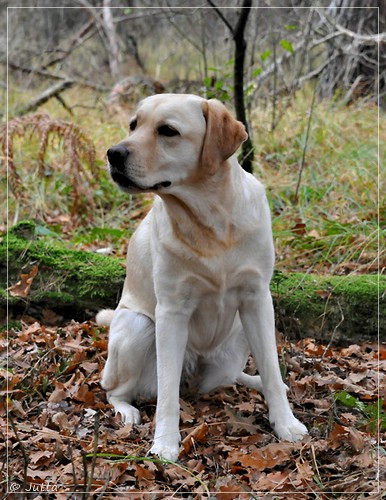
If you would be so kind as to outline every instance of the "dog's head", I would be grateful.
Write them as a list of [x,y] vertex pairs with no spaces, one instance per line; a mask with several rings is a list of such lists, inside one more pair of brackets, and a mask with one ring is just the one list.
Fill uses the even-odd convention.
[[233,155],[242,142],[247,138],[244,126],[234,118],[220,102],[215,100],[206,100],[198,96],[183,94],[160,94],[144,99],[139,105],[136,113],[130,122],[130,134],[126,140],[110,148],[107,153],[112,178],[122,190],[131,193],[154,191],[160,194],[170,192],[183,183],[201,181],[209,176],[214,176],[224,162]]

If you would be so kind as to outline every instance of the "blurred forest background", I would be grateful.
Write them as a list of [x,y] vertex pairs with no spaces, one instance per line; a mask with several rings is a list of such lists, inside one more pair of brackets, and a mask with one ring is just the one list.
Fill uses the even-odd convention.
[[[184,7],[179,1],[64,0],[55,8],[49,0],[25,1],[0,2],[4,14],[1,18],[2,47],[0,92],[3,103],[3,126],[1,132],[2,214],[8,213],[8,224],[31,218],[74,246],[113,246],[117,252],[120,240],[149,207],[149,197],[128,197],[114,190],[106,171],[105,151],[126,136],[128,118],[140,98],[158,92],[190,92],[222,100],[245,122],[251,139],[240,158],[268,186],[280,264],[346,273],[351,271],[374,272],[379,266],[379,220],[384,221],[384,191],[379,168],[385,156],[384,146],[386,94],[386,4],[379,0],[321,0],[316,8],[310,0],[242,0],[231,2],[194,0]],[[6,192],[7,163],[9,188]]]

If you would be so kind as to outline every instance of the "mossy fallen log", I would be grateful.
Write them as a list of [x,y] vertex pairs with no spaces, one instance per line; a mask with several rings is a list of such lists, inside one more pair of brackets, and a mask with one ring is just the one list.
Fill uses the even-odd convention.
[[[119,298],[125,274],[123,260],[90,252],[69,250],[59,243],[36,234],[36,226],[30,222],[23,222],[12,228],[0,244],[0,276],[2,284],[6,282],[6,255],[8,246],[8,284],[0,291],[0,305],[4,310],[7,299],[12,317],[25,313],[40,317],[43,310],[51,310],[64,317],[80,320],[92,317],[101,308],[115,306]],[[277,329],[292,339],[310,337],[327,342],[356,342],[369,339],[376,341],[379,333],[382,341],[386,327],[386,277],[373,275],[323,276],[275,272],[271,287],[274,300]]]
[[[92,317],[99,308],[115,307],[121,291],[125,274],[124,263],[118,259],[90,252],[71,250],[51,238],[38,237],[34,222],[22,222],[12,228],[0,243],[0,275],[1,283],[9,282],[0,292],[0,306],[4,307],[8,299],[9,309],[13,316],[23,313],[39,316],[43,310],[51,310],[64,317],[78,320]],[[7,251],[8,249],[8,277],[6,273]]]
[[358,342],[368,340],[374,341],[381,340],[386,341],[386,276],[352,274],[343,276],[336,276],[305,274],[286,274],[278,272],[274,275],[271,285],[275,306],[276,322],[278,330],[291,338],[299,338],[311,337],[324,342]]

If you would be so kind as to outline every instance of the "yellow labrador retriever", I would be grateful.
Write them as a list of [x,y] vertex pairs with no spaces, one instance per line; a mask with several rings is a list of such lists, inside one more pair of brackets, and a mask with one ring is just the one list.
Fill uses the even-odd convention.
[[[150,452],[169,460],[177,460],[180,437],[179,430],[179,393],[181,380],[196,380],[199,392],[207,392],[221,386],[237,383],[262,391],[269,407],[269,419],[279,439],[298,441],[307,433],[307,428],[294,417],[287,399],[286,388],[280,374],[275,339],[274,314],[269,286],[274,262],[274,253],[269,209],[263,185],[240,167],[234,153],[247,136],[243,125],[234,119],[220,102],[182,94],[162,94],[143,99],[130,123],[130,134],[126,140],[110,148],[107,153],[111,176],[120,189],[128,193],[155,192],[158,196],[152,209],[131,238],[127,256],[127,274],[121,299],[116,311],[104,310],[97,315],[98,324],[111,324],[107,360],[103,375],[102,385],[107,392],[108,399],[126,422],[139,423],[139,412],[131,403],[139,396],[157,397],[156,422],[154,442]],[[242,373],[251,350],[260,375],[252,376]]]

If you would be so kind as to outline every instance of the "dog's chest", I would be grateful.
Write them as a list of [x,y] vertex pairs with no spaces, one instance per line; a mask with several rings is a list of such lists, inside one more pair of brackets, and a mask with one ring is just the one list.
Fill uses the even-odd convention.
[[209,293],[202,296],[191,316],[189,323],[189,331],[188,344],[190,348],[199,353],[204,353],[213,350],[225,340],[231,333],[238,307],[238,294],[237,290],[229,290],[225,293]]
[[190,348],[197,352],[202,353],[210,351],[219,346],[231,333],[234,326],[236,314],[254,273],[249,268],[247,272],[241,269],[237,271],[228,267],[216,266],[214,268],[191,275],[183,294],[186,298],[187,308],[191,311],[189,323],[189,334],[188,343]]

